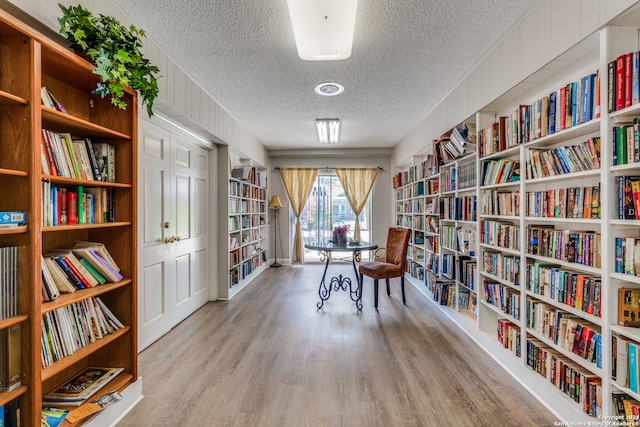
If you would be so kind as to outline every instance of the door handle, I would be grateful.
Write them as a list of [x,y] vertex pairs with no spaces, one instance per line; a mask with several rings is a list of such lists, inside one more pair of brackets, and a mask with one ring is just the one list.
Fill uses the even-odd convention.
[[167,244],[172,243],[174,241],[174,237],[172,236],[168,237],[165,237],[164,239],[164,243]]

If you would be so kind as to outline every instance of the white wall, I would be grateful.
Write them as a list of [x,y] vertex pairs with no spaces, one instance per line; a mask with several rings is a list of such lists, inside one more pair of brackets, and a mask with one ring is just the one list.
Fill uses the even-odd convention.
[[456,125],[462,122],[565,51],[606,24],[610,20],[637,2],[637,0],[541,0],[539,4],[442,100],[416,128],[404,137],[394,149],[393,166],[405,164],[412,156],[421,151],[434,139]]
[[[282,241],[283,254],[278,243],[278,258],[290,260],[291,254],[292,226],[289,222],[290,204],[287,199],[282,179],[275,167],[301,167],[324,168],[353,167],[381,167],[372,191],[372,204],[375,208],[372,213],[372,240],[379,244],[386,241],[388,227],[393,224],[393,214],[395,206],[393,199],[393,190],[391,184],[391,179],[393,172],[391,168],[391,149],[382,149],[378,150],[367,150],[365,157],[361,150],[306,150],[302,152],[290,151],[277,151],[271,152],[271,162],[269,178],[269,198],[274,195],[278,195],[287,204],[284,211],[279,218],[280,233],[278,237],[278,242]],[[269,219],[270,246],[267,250],[269,260],[274,257],[273,248],[273,218],[271,213]]]

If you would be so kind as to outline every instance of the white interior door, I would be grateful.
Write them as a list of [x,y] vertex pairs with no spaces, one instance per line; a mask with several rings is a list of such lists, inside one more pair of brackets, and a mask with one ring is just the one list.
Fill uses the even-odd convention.
[[209,270],[211,256],[208,250],[209,184],[208,151],[181,138],[173,138],[172,142],[174,178],[172,182],[173,188],[172,212],[175,212],[175,265],[176,285],[173,311],[172,316],[175,324],[181,321],[209,300],[208,286]]
[[139,174],[140,178],[139,205],[139,271],[138,290],[139,350],[143,349],[165,334],[178,323],[208,301],[210,255],[208,245],[209,188],[208,151],[164,128],[141,120],[140,125]]
[[169,300],[172,295],[170,282],[175,275],[171,269],[175,266],[170,261],[172,246],[164,241],[170,238],[172,222],[170,217],[171,205],[170,191],[171,161],[170,133],[145,121],[140,121],[139,143],[139,239],[139,267],[138,294],[139,350],[143,349],[173,328],[169,309],[172,305]]

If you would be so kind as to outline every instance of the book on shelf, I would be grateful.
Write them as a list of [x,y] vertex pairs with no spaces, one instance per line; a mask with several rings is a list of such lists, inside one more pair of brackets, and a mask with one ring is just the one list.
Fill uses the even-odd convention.
[[628,327],[640,328],[640,289],[626,288],[620,288],[618,291],[618,325]]
[[614,237],[614,271],[617,273],[640,276],[640,238],[628,237]]
[[81,246],[77,245],[71,249],[71,252],[81,259],[83,259],[90,265],[102,276],[109,282],[117,282],[123,279],[122,274],[110,263],[107,260],[95,247],[89,246]]
[[44,407],[41,412],[42,426],[40,427],[58,427],[68,415],[70,411],[69,409],[48,408]]
[[69,114],[68,113],[62,103],[60,103],[49,88],[45,86],[43,86],[40,93],[41,95],[41,100],[42,104],[49,108],[51,108],[65,114]]
[[0,275],[0,320],[18,315],[18,267],[19,263],[17,246],[9,246],[7,247],[0,247],[0,270],[3,272]]
[[108,143],[96,142],[92,144],[97,167],[102,181],[107,182],[116,182],[116,157],[115,146]]
[[123,368],[105,367],[88,367],[65,383],[43,397],[43,405],[62,406],[79,406],[87,400],[124,370]]
[[2,211],[0,214],[0,228],[8,228],[22,226],[26,224],[26,215],[27,215],[25,211]]
[[22,374],[21,367],[21,349],[22,345],[21,336],[21,324],[19,323],[0,329],[0,392],[8,392],[14,390],[20,386]]

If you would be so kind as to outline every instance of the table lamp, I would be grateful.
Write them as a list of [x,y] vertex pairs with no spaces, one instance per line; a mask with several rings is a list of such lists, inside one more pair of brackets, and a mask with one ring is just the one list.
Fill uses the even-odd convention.
[[278,226],[278,216],[280,208],[284,207],[284,206],[278,195],[274,195],[271,199],[268,206],[269,208],[274,210],[274,224],[275,222],[274,229],[274,263],[271,264],[271,267],[281,267],[281,265],[278,261],[277,256],[277,248]]

